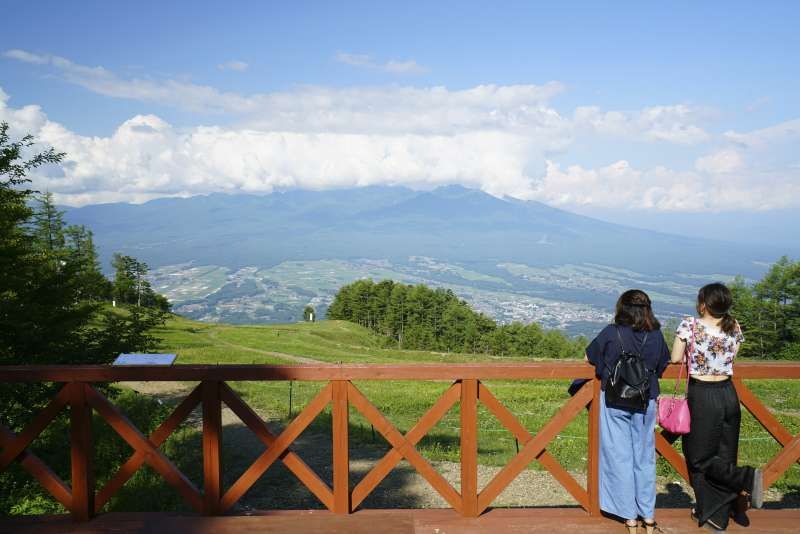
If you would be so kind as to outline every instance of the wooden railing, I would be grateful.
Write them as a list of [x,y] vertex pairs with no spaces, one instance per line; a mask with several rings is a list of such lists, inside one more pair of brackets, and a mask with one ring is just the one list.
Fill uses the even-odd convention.
[[[97,513],[139,468],[147,464],[172,485],[192,508],[205,515],[225,514],[275,462],[280,461],[331,511],[342,514],[352,513],[403,458],[457,511],[468,518],[480,515],[533,460],[540,462],[589,514],[599,514],[598,473],[600,387],[593,368],[582,362],[556,362],[519,364],[387,365],[321,365],[279,366],[249,365],[180,365],[168,367],[52,366],[0,367],[0,382],[55,382],[64,384],[51,402],[19,434],[0,426],[0,472],[17,460],[56,499],[68,509],[76,520],[87,520]],[[201,382],[150,436],[143,435],[121,412],[91,384],[120,381],[197,381]],[[491,392],[483,380],[543,380],[592,378],[533,435]],[[741,402],[783,448],[765,467],[766,485],[772,485],[800,456],[800,435],[791,435],[741,380],[746,379],[800,379],[800,363],[739,363],[734,381]],[[453,381],[450,386],[406,434],[401,433],[352,382],[356,380],[402,380]],[[273,434],[259,415],[240,398],[226,382],[276,380],[323,381],[328,383],[278,435]],[[460,493],[415,449],[418,443],[456,403],[460,405]],[[222,429],[221,410],[224,402],[263,443],[267,448],[228,489],[222,485]],[[480,401],[520,443],[519,452],[479,492],[477,408]],[[158,449],[197,406],[202,406],[203,489],[197,487]],[[349,406],[359,411],[390,444],[390,449],[351,490],[348,446]],[[91,420],[94,409],[135,451],[103,487],[96,491],[92,466]],[[330,487],[289,447],[330,403],[332,416],[333,483]],[[71,487],[53,472],[27,447],[64,408],[70,413]],[[548,446],[573,418],[589,408],[587,485],[583,487],[548,450]],[[656,450],[686,479],[688,475],[683,456],[673,448],[674,437],[656,431]],[[670,368],[665,377],[676,377],[676,369]]]

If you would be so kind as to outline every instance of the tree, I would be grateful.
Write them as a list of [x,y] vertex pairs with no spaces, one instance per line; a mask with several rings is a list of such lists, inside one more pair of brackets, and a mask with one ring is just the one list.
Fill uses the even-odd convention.
[[[71,265],[62,266],[54,251],[61,245],[58,230],[46,231],[47,223],[57,224],[58,217],[51,213],[36,217],[31,205],[35,192],[28,187],[27,173],[42,166],[60,162],[64,155],[51,148],[38,152],[26,159],[24,154],[32,150],[34,139],[29,135],[15,141],[10,140],[8,123],[0,123],[0,364],[65,363],[80,353],[82,337],[81,328],[87,325],[95,310],[94,306],[77,298],[78,283],[73,276],[74,270]],[[23,385],[3,384],[0,390],[0,403],[3,407],[0,417],[6,425],[15,426],[21,414],[41,405],[50,395],[52,387],[45,384]]]
[[303,313],[304,321],[313,322],[315,319],[315,312],[314,308],[310,305],[305,305]]
[[91,230],[82,225],[72,225],[67,227],[64,232],[67,252],[67,261],[79,266],[78,273],[80,280],[80,298],[92,300],[108,300],[112,297],[113,285],[101,272],[98,257],[93,240],[93,234]]
[[740,355],[761,358],[800,359],[800,262],[795,261],[783,256],[769,270],[761,280],[750,286],[739,276],[731,286],[734,299],[733,313],[742,327],[746,340],[741,349]]
[[114,253],[112,260],[112,267],[115,273],[113,283],[113,294],[116,301],[120,303],[132,304],[136,304],[139,298],[136,272],[138,267],[135,258],[117,253]]
[[[108,312],[101,314],[99,304],[86,298],[86,272],[97,271],[96,258],[90,234],[85,229],[66,227],[49,194],[36,198],[26,174],[41,166],[59,163],[64,156],[53,149],[35,152],[27,159],[25,154],[33,150],[34,140],[30,135],[18,140],[10,140],[8,124],[0,122],[0,365],[26,364],[109,363],[118,353],[141,349],[152,345],[148,332],[164,316],[155,311],[122,316]],[[52,397],[54,384],[17,384],[1,383],[0,388],[0,423],[16,430],[35,411]]]
[[362,325],[385,337],[402,349],[438,350],[450,352],[468,352],[527,357],[572,357],[581,355],[586,345],[586,339],[571,340],[557,331],[544,332],[539,325],[515,323],[500,326],[492,319],[471,309],[467,303],[456,296],[452,290],[440,288],[432,289],[424,285],[406,285],[387,280],[375,283],[371,280],[360,280],[341,287],[328,309],[328,318],[349,321]]
[[112,260],[112,266],[115,272],[112,292],[117,301],[124,304],[157,308],[165,312],[169,311],[171,305],[165,297],[154,292],[147,278],[149,268],[147,264],[138,260],[134,257],[115,253]]

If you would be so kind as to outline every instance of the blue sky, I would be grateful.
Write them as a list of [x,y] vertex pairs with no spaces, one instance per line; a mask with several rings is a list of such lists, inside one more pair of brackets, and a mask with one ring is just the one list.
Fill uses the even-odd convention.
[[800,204],[800,77],[798,73],[800,4],[793,2],[557,2],[548,7],[538,2],[235,2],[41,2],[32,0],[5,11],[0,27],[0,117],[69,153],[65,170],[37,175],[36,182],[71,204],[226,191],[256,193],[291,187],[323,188],[389,183],[425,188],[457,182],[495,194],[527,198],[586,213],[637,208],[669,213],[791,210]]

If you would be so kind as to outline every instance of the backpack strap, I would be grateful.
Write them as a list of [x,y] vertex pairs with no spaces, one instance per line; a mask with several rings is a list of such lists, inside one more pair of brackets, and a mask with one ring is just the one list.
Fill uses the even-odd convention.
[[618,325],[615,324],[614,326],[621,348],[621,352],[626,352],[625,349],[624,345],[619,329]]
[[[643,357],[642,353],[648,337],[649,333],[646,331],[643,339],[639,347],[637,355]],[[618,339],[620,343],[622,352],[626,352],[622,338],[617,325],[615,325],[615,330],[617,334]]]

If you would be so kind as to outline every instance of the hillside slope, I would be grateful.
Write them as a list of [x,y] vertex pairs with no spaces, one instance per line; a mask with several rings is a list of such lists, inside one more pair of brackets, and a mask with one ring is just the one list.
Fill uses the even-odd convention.
[[244,325],[212,324],[194,321],[173,315],[164,326],[155,330],[154,335],[161,339],[159,351],[178,354],[178,364],[211,363],[255,363],[266,364],[323,363],[397,363],[420,362],[467,362],[492,360],[490,356],[420,351],[408,351],[386,348],[383,339],[361,326],[345,321],[320,321],[313,323],[302,323],[271,325]]

